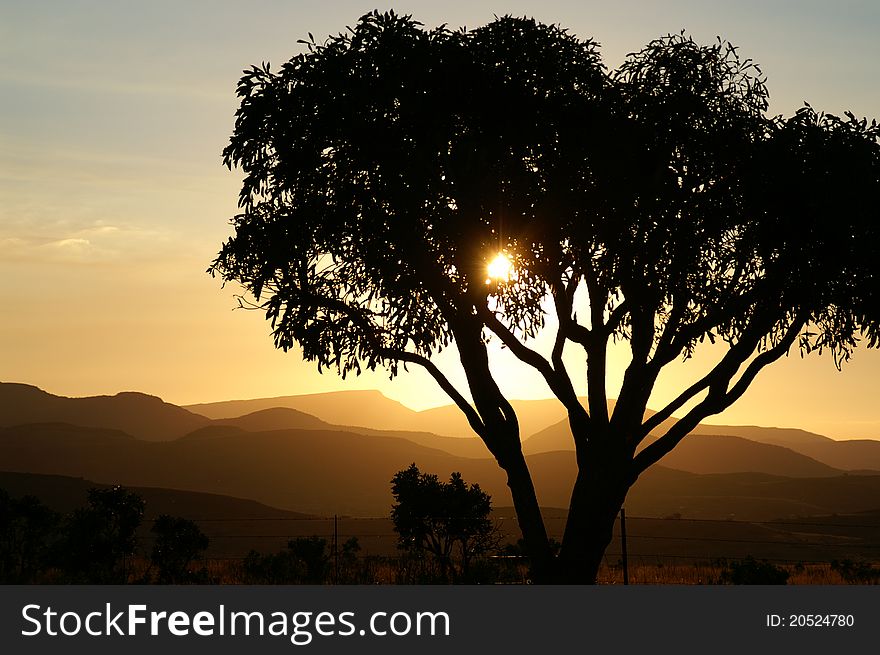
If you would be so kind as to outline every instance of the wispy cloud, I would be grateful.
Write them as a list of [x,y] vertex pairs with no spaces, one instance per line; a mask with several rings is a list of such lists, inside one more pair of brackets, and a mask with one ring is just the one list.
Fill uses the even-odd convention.
[[0,235],[0,257],[9,262],[53,262],[75,264],[98,263],[142,257],[149,253],[172,249],[175,241],[170,233],[162,229],[100,224],[77,226],[63,220],[41,225],[23,223],[18,226],[23,231],[16,234]]
[[19,86],[72,91],[85,91],[92,93],[135,95],[151,97],[162,96],[177,98],[187,98],[212,102],[229,102],[232,96],[228,80],[219,80],[215,83],[195,84],[190,80],[177,83],[165,83],[133,82],[114,79],[91,78],[82,76],[64,77],[49,75],[23,74],[14,70],[0,70],[0,84],[7,86]]

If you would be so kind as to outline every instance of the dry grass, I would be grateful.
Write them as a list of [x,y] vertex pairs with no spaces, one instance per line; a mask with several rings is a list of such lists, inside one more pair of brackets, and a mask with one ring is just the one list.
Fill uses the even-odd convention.
[[[724,567],[716,563],[704,563],[697,562],[686,564],[639,564],[629,567],[629,584],[664,585],[687,585],[718,584]],[[777,565],[789,572],[788,585],[845,585],[853,583],[844,580],[838,572],[833,570],[827,562],[813,564],[783,564]],[[623,584],[623,572],[620,566],[605,566],[600,570],[599,579],[600,584]]]
[[[719,563],[709,562],[682,563],[637,564],[629,566],[629,583],[633,585],[692,585],[719,584],[723,568]],[[393,585],[398,584],[428,584],[441,582],[429,567],[393,558],[364,558],[363,569],[355,575],[341,576],[341,583]],[[788,585],[842,585],[853,584],[844,579],[826,563],[809,564],[784,564],[779,566],[789,572]],[[205,562],[211,579],[219,584],[246,584],[241,560],[212,559]],[[528,574],[525,565],[505,566],[497,583],[506,584],[528,584]],[[599,575],[599,584],[623,584],[623,571],[621,566],[603,566]],[[484,579],[484,583],[492,583],[491,579]]]

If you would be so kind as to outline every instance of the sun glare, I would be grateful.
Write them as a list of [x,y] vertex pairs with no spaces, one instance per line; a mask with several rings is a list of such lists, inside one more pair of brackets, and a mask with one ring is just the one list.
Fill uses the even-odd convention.
[[488,276],[487,283],[494,282],[504,282],[510,280],[513,265],[509,258],[503,252],[499,252],[495,258],[488,264],[487,269]]

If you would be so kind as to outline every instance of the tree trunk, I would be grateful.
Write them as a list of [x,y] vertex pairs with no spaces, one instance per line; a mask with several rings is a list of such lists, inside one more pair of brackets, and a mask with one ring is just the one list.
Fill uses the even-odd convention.
[[532,581],[536,583],[545,583],[552,582],[554,577],[554,558],[548,540],[544,523],[531,477],[521,450],[517,449],[506,458],[499,462],[508,475],[508,485],[510,489],[517,517],[531,566]]
[[590,457],[592,465],[581,466],[573,490],[555,582],[563,584],[595,584],[604,553],[612,539],[614,523],[632,482],[627,474],[624,458],[610,457],[606,451],[604,457]]

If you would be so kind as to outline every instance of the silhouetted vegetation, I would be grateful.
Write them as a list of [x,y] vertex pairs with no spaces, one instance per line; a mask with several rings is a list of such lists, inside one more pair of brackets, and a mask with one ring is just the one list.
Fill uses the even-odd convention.
[[355,583],[365,581],[358,578],[357,553],[360,549],[357,537],[352,537],[342,544],[335,561],[326,539],[316,536],[299,538],[289,541],[286,549],[280,552],[264,555],[252,550],[243,562],[243,581],[248,584],[323,584],[331,581],[331,565],[339,568],[333,572],[333,578],[338,577],[341,582]]
[[747,585],[785,585],[791,575],[788,571],[767,561],[759,561],[748,555],[745,559],[723,563],[723,568],[719,578],[720,584]]
[[872,563],[859,560],[855,561],[848,559],[842,560],[832,560],[830,565],[832,570],[837,572],[846,582],[853,584],[876,584],[880,583],[880,568],[875,567]]
[[468,485],[458,472],[453,472],[448,482],[441,482],[436,475],[420,472],[414,462],[410,467],[395,474],[392,480],[392,494],[395,501],[390,515],[399,538],[399,547],[417,556],[429,554],[437,560],[442,577],[468,577],[472,558],[497,549],[501,542],[501,535],[489,516],[491,511],[491,498],[476,484]]
[[156,536],[151,555],[151,565],[158,568],[157,583],[164,584],[207,583],[208,579],[206,568],[193,570],[191,565],[208,548],[209,539],[194,522],[184,518],[160,515],[155,521],[151,530]]
[[[454,401],[505,472],[537,581],[593,583],[612,534],[613,522],[631,485],[703,420],[734,404],[762,370],[796,347],[803,353],[829,351],[837,366],[849,358],[858,339],[873,348],[880,342],[877,202],[880,191],[880,126],[847,113],[843,119],[805,107],[790,118],[767,116],[769,94],[761,71],[726,41],[701,46],[683,34],[655,39],[612,72],[603,67],[596,43],[534,20],[505,16],[475,30],[427,29],[409,17],[373,12],[336,37],[306,43],[307,50],[273,72],[267,64],[247,71],[237,87],[241,103],[223,163],[245,173],[233,234],[209,270],[246,288],[271,322],[276,346],[285,350],[299,344],[306,359],[344,375],[382,366],[394,376],[402,365],[422,366]],[[559,555],[554,557],[521,446],[518,419],[488,365],[487,337],[498,339],[523,363],[539,373],[567,411],[579,467]],[[717,364],[656,414],[645,414],[653,387],[666,364],[690,357],[704,340],[725,346]],[[623,339],[632,351],[612,413],[605,403],[608,344]],[[462,392],[432,363],[431,356],[454,342],[469,388]],[[577,347],[587,366],[585,404],[562,359],[565,346]],[[526,341],[550,322],[559,325],[549,357],[531,348]],[[487,265],[501,255],[506,265],[493,274]],[[664,423],[681,409],[681,421]]]
[[151,528],[155,538],[148,568],[142,574],[134,575],[134,560],[139,559],[137,533],[144,516],[144,500],[119,485],[109,488],[88,489],[86,504],[63,516],[49,509],[33,496],[12,499],[5,490],[0,489],[0,583],[123,584],[133,581],[165,584],[206,583],[210,581],[204,567],[194,570],[192,566],[208,546],[208,539],[191,520],[164,515],[157,518]]
[[58,535],[59,515],[46,507],[35,497],[27,496],[17,499],[10,498],[5,490],[0,489],[0,582],[11,584],[18,584],[38,581],[40,574],[50,566],[53,545]]
[[121,487],[117,486],[109,489],[91,489],[88,493],[87,506],[76,510],[64,520],[63,535],[58,543],[59,553],[58,559],[63,581],[78,584],[101,584],[122,583],[126,582],[125,558],[133,555],[136,548],[136,531],[143,519],[144,503],[140,497]]

